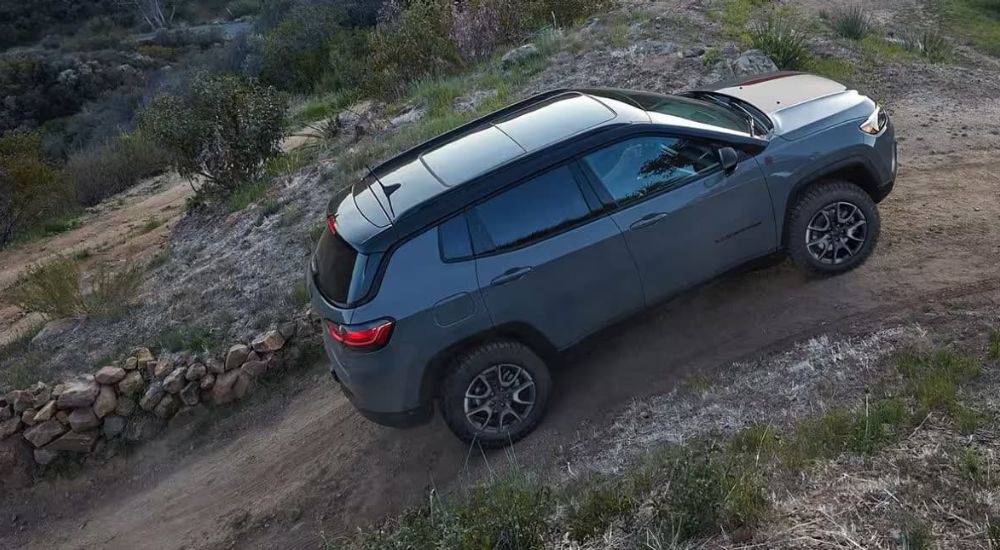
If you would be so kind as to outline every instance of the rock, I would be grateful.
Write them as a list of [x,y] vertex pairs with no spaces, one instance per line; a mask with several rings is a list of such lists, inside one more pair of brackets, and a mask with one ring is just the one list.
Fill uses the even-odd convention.
[[186,367],[178,367],[165,377],[163,384],[164,389],[168,392],[174,394],[178,393],[185,386],[185,377],[187,369]]
[[216,359],[211,359],[207,364],[207,369],[209,373],[217,375],[223,374],[226,370],[223,362]]
[[776,72],[778,68],[772,60],[765,54],[761,51],[756,49],[752,49],[744,52],[734,61],[732,67],[736,76],[756,75],[765,73]]
[[242,374],[244,375],[238,376],[232,388],[233,397],[238,400],[241,400],[247,397],[254,389],[254,379],[248,375]]
[[297,329],[297,324],[294,320],[280,324],[278,328],[278,331],[280,334],[286,341],[294,336]]
[[200,389],[204,391],[210,390],[214,385],[216,378],[215,374],[208,374],[200,380]]
[[73,432],[83,432],[99,426],[100,421],[91,407],[75,409],[69,414],[69,424]]
[[123,367],[124,370],[129,371],[136,370],[138,367],[138,361],[136,357],[130,357],[125,360]]
[[4,421],[9,419],[13,417],[13,412],[12,408],[8,405],[0,406],[0,421]]
[[32,426],[36,424],[34,418],[37,413],[37,411],[33,408],[24,411],[21,416],[21,422],[28,426]]
[[45,448],[46,449],[34,449],[33,454],[34,461],[41,466],[45,466],[51,464],[58,456],[58,451],[56,451]]
[[16,390],[8,394],[8,400],[16,413],[22,413],[26,410],[34,407],[35,399],[33,395],[28,390]]
[[21,427],[22,423],[20,417],[15,417],[2,422],[0,422],[0,440],[5,439],[16,433]]
[[69,413],[64,410],[57,410],[55,416],[55,420],[68,427],[69,423],[68,416],[69,418]]
[[48,385],[41,382],[39,382],[28,389],[28,390],[34,398],[33,408],[38,409],[45,405],[48,401],[52,399],[52,390]]
[[240,367],[247,359],[251,349],[247,346],[242,344],[238,344],[231,347],[227,353],[224,368],[225,371],[231,371]]
[[56,401],[52,400],[42,407],[35,415],[33,420],[36,424],[39,423],[44,422],[53,418],[56,412]]
[[167,394],[160,401],[153,411],[156,416],[163,419],[169,419],[179,410],[181,403],[179,399],[173,395]]
[[136,368],[142,369],[155,361],[155,358],[149,349],[145,347],[140,347],[133,350],[132,355],[136,360]]
[[66,432],[66,427],[57,420],[50,420],[32,427],[24,432],[24,439],[31,443],[34,447],[39,448],[44,446],[52,441],[52,440]]
[[79,453],[89,453],[93,448],[99,436],[99,432],[94,430],[83,432],[70,432],[57,439],[45,447],[46,450],[53,451],[63,451]]
[[261,355],[256,352],[257,351],[252,351],[248,356],[246,362],[261,361],[262,359]]
[[263,375],[267,370],[268,364],[264,361],[249,361],[242,366],[241,369],[244,373],[253,378]]
[[63,391],[59,396],[57,402],[57,407],[61,409],[73,409],[91,406],[99,393],[100,389],[97,383],[93,381],[81,380],[67,383]]
[[245,376],[241,370],[232,370],[217,377],[216,381],[212,389],[212,402],[217,405],[228,403],[234,400],[233,387],[238,379]]
[[497,90],[475,90],[466,96],[457,98],[453,101],[453,110],[460,112],[475,112],[483,102],[497,96]]
[[54,320],[48,323],[31,339],[31,344],[36,344],[60,337],[76,330],[83,324],[84,319],[80,317]]
[[117,399],[117,405],[115,411],[116,416],[130,417],[134,413],[136,406],[136,402],[132,397],[120,396]]
[[179,395],[182,402],[186,405],[191,407],[196,406],[199,402],[200,389],[198,381],[190,381],[181,391]]
[[690,58],[699,57],[705,54],[706,52],[705,48],[701,47],[695,47],[684,50],[680,55],[685,58]]
[[126,375],[117,385],[119,393],[126,396],[133,396],[141,392],[144,386],[144,381],[139,371],[129,371]]
[[112,385],[116,384],[126,377],[126,373],[125,369],[113,366],[104,366],[95,373],[95,381],[100,384]]
[[421,106],[417,106],[409,109],[402,113],[391,118],[389,121],[390,126],[396,126],[413,123],[423,119],[427,113],[427,109]]
[[66,385],[64,384],[58,384],[53,387],[52,394],[52,398],[57,398],[65,391]]
[[165,423],[161,419],[148,416],[143,416],[131,419],[127,424],[123,435],[126,440],[130,442],[145,442],[151,440],[162,430]]
[[141,409],[148,412],[154,410],[166,393],[161,382],[157,381],[153,381],[147,388],[143,396],[139,401],[139,405]]
[[107,439],[113,439],[124,431],[127,423],[126,418],[118,415],[111,415],[104,419],[102,427],[102,432]]
[[113,386],[103,385],[93,406],[93,411],[98,418],[103,418],[115,410],[117,406],[117,396]]
[[501,68],[508,69],[540,55],[538,48],[533,44],[529,43],[509,51],[502,56],[501,61]]
[[207,368],[204,364],[200,363],[195,363],[189,367],[185,375],[186,380],[191,381],[199,380],[205,376],[207,372]]
[[172,372],[174,365],[169,361],[161,360],[156,362],[153,368],[153,376],[158,379],[162,379]]

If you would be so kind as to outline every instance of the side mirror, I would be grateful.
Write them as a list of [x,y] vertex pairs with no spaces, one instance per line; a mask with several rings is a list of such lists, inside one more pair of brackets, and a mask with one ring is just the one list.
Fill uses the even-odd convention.
[[737,166],[739,162],[739,154],[731,147],[722,147],[718,152],[720,162],[724,170],[727,174],[732,172]]

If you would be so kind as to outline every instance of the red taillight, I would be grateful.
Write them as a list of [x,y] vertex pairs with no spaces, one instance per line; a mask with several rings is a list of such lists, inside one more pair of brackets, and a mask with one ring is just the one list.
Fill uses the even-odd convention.
[[355,348],[379,348],[385,345],[391,337],[395,323],[391,320],[382,320],[373,325],[366,325],[361,327],[344,326],[333,323],[327,322],[327,327],[330,337],[348,347]]
[[336,220],[335,216],[332,215],[327,217],[327,224],[328,228],[333,235],[337,235],[337,229]]

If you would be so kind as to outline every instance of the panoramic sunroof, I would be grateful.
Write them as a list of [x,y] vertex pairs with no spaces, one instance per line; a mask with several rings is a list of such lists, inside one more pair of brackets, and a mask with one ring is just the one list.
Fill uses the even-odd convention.
[[525,150],[501,130],[493,126],[488,126],[422,155],[421,160],[432,173],[445,185],[451,186],[462,183],[493,168],[524,154]]
[[565,138],[614,119],[617,113],[592,97],[580,94],[565,94],[544,101],[525,110],[513,114],[505,120],[495,122],[496,126],[518,143],[527,151],[533,151]]

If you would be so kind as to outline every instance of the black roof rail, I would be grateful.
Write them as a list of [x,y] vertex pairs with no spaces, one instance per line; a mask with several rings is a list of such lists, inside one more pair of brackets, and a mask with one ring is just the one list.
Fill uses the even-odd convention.
[[540,93],[485,115],[414,146],[396,155],[391,159],[371,168],[372,173],[394,165],[403,160],[408,160],[439,145],[450,141],[455,137],[466,133],[473,129],[508,115],[555,96],[576,91],[569,88],[557,88]]

